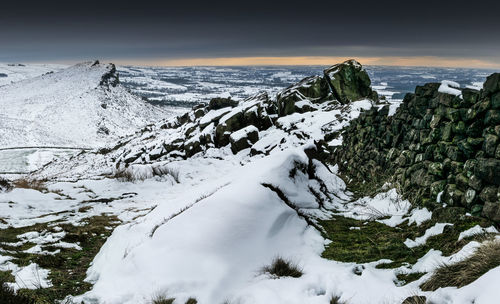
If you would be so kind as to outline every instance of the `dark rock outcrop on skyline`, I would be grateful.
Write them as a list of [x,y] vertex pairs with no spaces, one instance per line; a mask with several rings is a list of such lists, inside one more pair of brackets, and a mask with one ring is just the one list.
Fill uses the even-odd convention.
[[324,71],[324,76],[328,84],[335,99],[344,104],[361,99],[368,98],[377,101],[378,99],[378,94],[371,89],[371,81],[368,75],[359,62],[352,60],[345,61],[346,62],[332,66]]
[[328,101],[335,101],[344,104],[363,99],[370,99],[374,101],[378,101],[378,96],[376,92],[371,89],[371,82],[367,73],[362,67],[360,63],[354,60],[349,60],[324,70],[323,76],[314,76],[308,77],[278,93],[277,98],[277,102],[278,112],[281,117],[296,112],[302,113],[314,110],[313,104]]

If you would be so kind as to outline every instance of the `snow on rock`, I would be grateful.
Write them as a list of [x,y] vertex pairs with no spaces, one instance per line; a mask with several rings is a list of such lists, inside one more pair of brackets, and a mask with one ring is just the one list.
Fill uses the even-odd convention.
[[443,80],[438,90],[438,92],[443,93],[454,95],[459,97],[462,98],[462,92],[460,89],[460,84],[459,84],[456,82],[447,80]]
[[168,115],[166,111],[147,104],[139,98],[130,94],[117,83],[117,76],[113,64],[88,63],[80,64],[54,72],[23,80],[0,87],[0,106],[2,110],[0,114],[0,147],[52,146],[67,147],[95,147],[114,140],[121,136],[133,133],[141,127]]

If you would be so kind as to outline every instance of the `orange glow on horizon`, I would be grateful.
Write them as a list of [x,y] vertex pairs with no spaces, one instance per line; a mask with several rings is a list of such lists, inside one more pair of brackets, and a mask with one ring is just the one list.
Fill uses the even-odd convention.
[[114,60],[119,64],[145,65],[154,66],[255,66],[278,65],[331,65],[342,62],[349,59],[355,59],[364,65],[408,66],[452,67],[489,68],[493,69],[500,68],[500,63],[478,59],[462,58],[456,58],[425,56],[405,57],[347,57],[325,56],[297,56],[293,57],[230,57],[208,58],[163,59],[161,58],[144,60]]

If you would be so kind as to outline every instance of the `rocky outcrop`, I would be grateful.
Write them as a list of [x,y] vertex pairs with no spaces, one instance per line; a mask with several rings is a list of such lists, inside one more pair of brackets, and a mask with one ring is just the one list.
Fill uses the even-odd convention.
[[399,188],[403,195],[416,204],[432,207],[437,207],[445,203],[449,206],[459,206],[467,208],[475,215],[481,214],[495,221],[500,221],[500,74],[493,74],[487,78],[481,91],[454,88],[450,83],[430,83],[416,88],[415,93],[406,95],[402,103],[393,116],[388,115],[389,107],[375,108],[363,113],[346,128],[342,134],[344,144],[334,150],[333,161],[339,164],[341,170],[355,182],[391,181]]
[[[182,137],[175,137],[170,141],[138,151],[134,150],[127,151],[117,159],[117,166],[126,165],[138,162],[145,162],[172,157],[189,157],[212,148],[220,148],[230,145],[231,151],[235,154],[242,150],[250,148],[251,154],[267,154],[272,148],[276,147],[276,143],[265,143],[255,147],[255,143],[259,140],[259,132],[275,126],[279,128],[283,127],[275,124],[278,118],[292,114],[318,110],[322,106],[331,104],[342,106],[334,97],[328,83],[329,79],[326,75],[308,77],[284,90],[278,93],[275,101],[270,99],[267,93],[263,92],[238,102],[228,98],[214,98],[207,104],[200,104],[193,107],[191,111],[163,124],[160,129],[173,129],[178,130],[182,133]],[[340,73],[346,73],[351,67],[355,67],[355,72],[347,78],[341,76],[343,87],[349,88],[349,92],[355,92],[358,83],[367,84],[366,80],[357,79],[368,77],[360,64],[354,61],[348,61],[336,66]],[[373,96],[372,91],[362,87],[355,97],[363,96],[368,97]],[[329,74],[332,78],[336,73],[329,69]],[[308,134],[298,134],[304,139]]]
[[371,81],[366,71],[362,67],[360,63],[354,60],[348,60],[346,62],[332,66],[324,71],[324,75],[327,82],[335,99],[344,104],[362,99],[368,98],[377,101],[378,97],[377,93],[371,89]]
[[[110,63],[107,67],[108,71],[104,74],[103,75],[100,82],[100,85],[103,86],[110,87],[108,86],[116,87],[119,83],[119,77],[118,73],[114,64]],[[95,61],[92,66],[100,65],[99,61]]]
[[291,86],[277,94],[277,102],[278,112],[280,116],[288,115],[296,112],[301,113],[312,111],[316,109],[314,104],[329,101],[335,101],[344,104],[363,99],[370,99],[378,102],[378,96],[376,92],[371,89],[371,82],[367,73],[362,67],[360,63],[354,60],[349,60],[324,70],[323,76],[314,76],[305,78],[298,83]]

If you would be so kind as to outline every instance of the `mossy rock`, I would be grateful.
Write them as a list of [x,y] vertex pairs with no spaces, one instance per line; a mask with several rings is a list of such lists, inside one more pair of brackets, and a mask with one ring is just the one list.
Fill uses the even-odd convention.
[[324,75],[328,82],[335,98],[340,102],[344,104],[354,101],[366,98],[378,98],[371,89],[371,81],[366,71],[362,67],[360,63],[354,60],[348,60],[346,62],[332,66],[324,71]]

